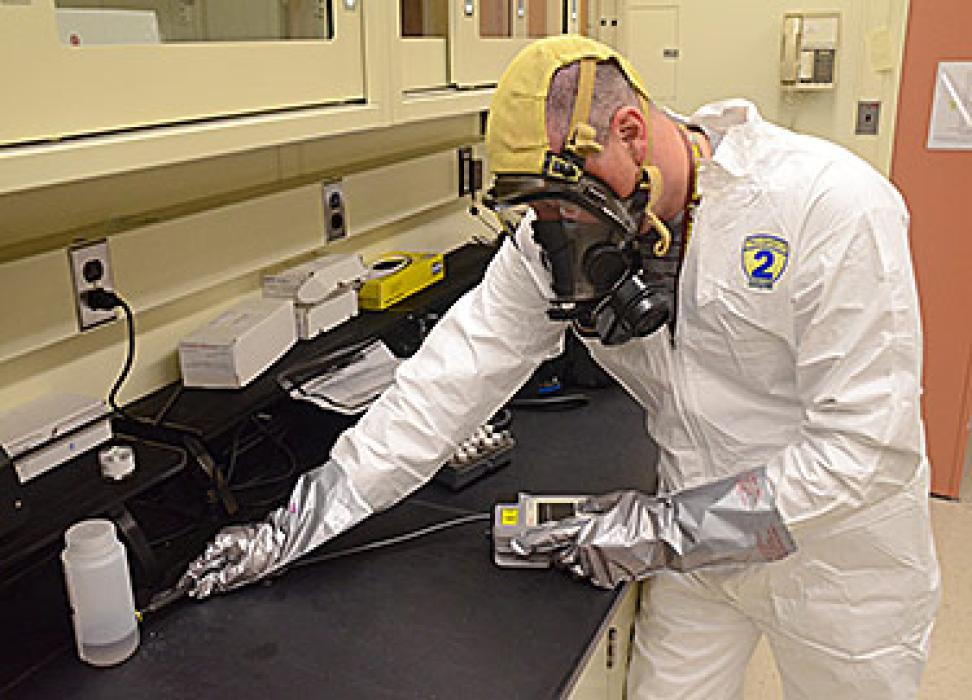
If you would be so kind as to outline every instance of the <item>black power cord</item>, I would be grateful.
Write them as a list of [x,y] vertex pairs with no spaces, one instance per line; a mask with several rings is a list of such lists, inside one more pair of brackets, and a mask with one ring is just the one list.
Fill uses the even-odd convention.
[[125,361],[121,371],[108,394],[108,404],[116,414],[132,421],[130,416],[125,413],[117,403],[117,395],[130,372],[134,361],[135,347],[135,331],[133,313],[128,303],[115,292],[100,288],[96,288],[82,293],[82,299],[92,310],[112,310],[118,307],[122,308],[126,318],[127,334],[127,349]]
[[118,404],[117,397],[122,386],[130,374],[134,361],[136,345],[136,336],[133,310],[128,303],[114,291],[96,287],[81,293],[81,299],[91,310],[111,310],[121,307],[126,318],[127,338],[127,351],[123,367],[108,394],[107,401],[114,414],[135,424],[166,428],[178,433],[198,438],[199,431],[190,427],[168,422],[158,421],[130,414]]

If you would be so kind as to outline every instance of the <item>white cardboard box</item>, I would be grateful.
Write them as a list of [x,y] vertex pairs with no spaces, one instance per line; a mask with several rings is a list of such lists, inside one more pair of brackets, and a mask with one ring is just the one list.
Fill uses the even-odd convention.
[[358,314],[357,287],[367,274],[367,269],[358,254],[338,254],[322,256],[274,274],[265,275],[263,281],[263,293],[266,298],[290,299],[294,302],[298,337],[302,339],[312,339],[321,332],[329,330]]
[[344,290],[333,295],[320,303],[312,305],[297,304],[295,308],[298,337],[302,339],[313,339],[320,333],[331,329],[357,315],[358,311],[358,298],[356,288],[345,288]]
[[69,394],[49,394],[0,415],[0,444],[13,461],[19,480],[23,483],[48,471],[68,460],[111,439],[112,435],[109,412],[103,401],[92,397]]
[[248,384],[289,350],[297,342],[293,302],[281,299],[252,299],[241,302],[181,340],[179,346],[180,367],[184,386],[214,388],[241,388]]
[[364,279],[367,274],[367,269],[358,254],[336,254],[321,256],[274,274],[265,275],[263,279],[263,291],[265,297],[290,299],[299,304],[313,304],[318,303],[331,295],[341,287],[345,287]]

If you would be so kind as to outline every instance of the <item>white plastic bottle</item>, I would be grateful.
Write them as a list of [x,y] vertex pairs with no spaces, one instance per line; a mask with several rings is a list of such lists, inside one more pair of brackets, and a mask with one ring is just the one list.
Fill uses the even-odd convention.
[[103,519],[91,519],[74,524],[65,533],[66,546],[61,555],[69,598],[73,612],[73,621],[78,652],[81,659],[95,666],[108,666],[120,663],[129,657],[138,646],[139,638],[129,571],[124,547],[117,537],[114,523]]

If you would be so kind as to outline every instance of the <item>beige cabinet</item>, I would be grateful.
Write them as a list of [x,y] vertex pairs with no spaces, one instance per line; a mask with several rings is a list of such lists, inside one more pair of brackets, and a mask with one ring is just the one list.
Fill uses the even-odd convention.
[[517,51],[538,36],[586,30],[589,0],[0,0],[0,82],[4,87],[4,108],[0,112],[0,194],[289,144],[390,125],[478,112],[487,109],[496,81]]
[[0,4],[0,80],[7,96],[0,119],[0,144],[61,139],[82,134],[103,134],[167,124],[186,124],[201,120],[360,101],[365,95],[361,0],[52,0]]
[[577,669],[572,687],[566,696],[568,700],[621,700],[624,696],[634,621],[638,609],[641,586],[646,584],[627,584],[620,598],[613,614],[604,627],[591,654],[581,668]]

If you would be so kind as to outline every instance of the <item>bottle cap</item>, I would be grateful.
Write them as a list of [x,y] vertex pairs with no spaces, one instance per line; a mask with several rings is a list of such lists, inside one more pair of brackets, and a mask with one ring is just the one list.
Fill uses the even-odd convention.
[[109,551],[117,541],[115,526],[111,521],[103,519],[90,519],[72,525],[65,533],[65,541],[68,552],[82,556],[94,556],[101,555]]

